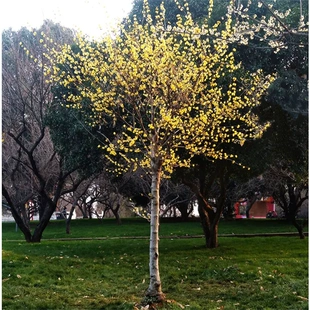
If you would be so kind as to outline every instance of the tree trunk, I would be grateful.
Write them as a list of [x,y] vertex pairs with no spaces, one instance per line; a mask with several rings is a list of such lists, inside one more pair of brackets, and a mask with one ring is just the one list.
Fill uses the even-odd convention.
[[212,224],[210,228],[210,233],[209,237],[207,241],[207,248],[217,248],[218,246],[218,220],[217,222]]
[[[21,216],[17,211],[16,213],[15,206],[11,206],[11,212],[15,221],[17,225],[24,235],[26,242],[31,242],[31,231],[28,217],[24,214],[26,212],[21,212]],[[20,206],[20,208],[23,208],[23,206]],[[18,206],[17,207],[18,209]]]
[[117,224],[119,225],[123,224],[122,223],[121,219],[118,212],[117,210],[114,214],[114,215],[116,219]]
[[11,208],[11,211],[16,223],[24,235],[26,242],[40,242],[42,237],[43,232],[46,227],[48,224],[51,217],[53,213],[56,208],[56,206],[53,202],[48,203],[46,198],[46,200],[43,201],[47,204],[41,207],[43,207],[45,211],[44,213],[43,213],[38,225],[37,226],[34,231],[33,235],[31,235],[31,232],[27,217],[24,220],[21,216],[16,210],[17,210],[18,206],[15,206],[8,193],[4,186],[2,186],[2,189],[3,195],[6,199]]
[[198,203],[198,210],[204,234],[207,248],[217,248],[218,246],[218,231],[219,217],[217,217],[215,212],[208,206],[207,206],[205,201],[199,198]]
[[46,203],[41,195],[40,197],[39,195],[39,209],[38,207],[39,211],[38,209],[39,213],[39,222],[43,216],[45,209]]
[[299,224],[296,219],[294,215],[291,219],[291,221],[295,228],[297,229],[300,239],[305,239],[305,234],[304,236],[303,228],[302,224]]
[[89,218],[88,217],[86,213],[88,212],[86,211],[87,209],[84,203],[82,201],[82,204],[79,204],[77,205],[82,214],[83,219]]
[[92,219],[92,205],[88,206],[87,206],[89,217],[87,218]]
[[201,218],[202,225],[205,237],[206,245],[207,248],[217,248],[218,246],[218,227],[219,221],[214,219],[211,221],[210,222],[209,215],[206,216],[208,217],[205,217]]
[[156,158],[152,158],[152,172],[151,195],[151,212],[150,235],[149,260],[150,283],[146,293],[146,297],[145,301],[149,303],[158,303],[164,300],[165,297],[162,291],[159,269],[159,251],[158,247],[159,239],[159,211],[160,209],[159,192],[162,162]]
[[31,242],[31,232],[28,219],[26,218],[24,219],[21,217],[19,212],[17,212],[18,209],[24,207],[22,206],[18,207],[20,206],[14,204],[8,192],[3,184],[2,185],[2,194],[10,207],[11,212],[14,219],[17,225],[24,235],[25,239],[27,242]]
[[70,234],[70,227],[71,221],[71,217],[69,216],[66,220],[66,234]]
[[37,226],[35,229],[31,239],[31,242],[40,242],[42,237],[43,232],[47,226],[53,213],[56,209],[56,204],[55,204],[51,201],[47,202],[47,200],[43,200],[46,201],[46,205],[44,207],[44,213],[43,213],[38,225]]
[[70,226],[73,214],[74,211],[76,206],[76,202],[74,202],[71,208],[68,218],[66,220],[66,234],[70,234]]
[[288,210],[290,219],[292,223],[297,230],[299,234],[300,239],[305,239],[305,236],[303,232],[303,228],[302,224],[299,224],[296,218],[296,217],[304,199],[301,199],[300,191],[296,190],[294,186],[289,182],[288,183],[288,190],[290,202],[289,203]]
[[181,220],[183,221],[187,221],[189,217],[189,215],[192,211],[193,210],[192,206],[188,212],[188,203],[186,202],[182,202],[184,203],[178,203],[176,206],[179,211],[181,214]]
[[254,196],[250,198],[247,203],[246,210],[246,218],[249,219],[250,217],[249,213],[255,202],[256,202],[257,198],[258,197]]
[[209,236],[209,226],[210,228],[209,217],[207,211],[203,203],[199,201],[198,204],[198,210],[202,227],[204,234],[206,242],[206,246],[207,245]]
[[113,207],[113,205],[110,209],[115,217],[118,225],[121,225],[122,224],[121,219],[119,214],[120,204],[119,202],[114,210]]

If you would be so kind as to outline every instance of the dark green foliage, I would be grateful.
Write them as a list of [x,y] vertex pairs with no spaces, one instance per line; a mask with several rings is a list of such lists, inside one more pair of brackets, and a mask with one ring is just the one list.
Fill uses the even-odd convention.
[[[101,171],[104,163],[102,152],[98,147],[101,142],[100,137],[97,132],[97,128],[89,126],[85,117],[79,110],[64,107],[64,106],[57,102],[49,107],[45,120],[46,125],[49,127],[53,142],[57,151],[64,159],[64,165],[67,170],[77,167],[80,173],[88,175]],[[54,95],[56,92],[54,88]]]
[[267,170],[269,166],[276,163],[285,162],[290,165],[292,170],[305,173],[307,169],[308,147],[308,121],[306,116],[300,114],[297,118],[293,117],[290,113],[284,110],[278,105],[274,105],[266,101],[262,103],[257,112],[263,122],[270,121],[270,126],[264,134],[262,138],[252,141],[247,141],[242,148],[238,148],[238,157],[241,163],[252,169],[248,170],[236,169],[236,173],[244,180],[251,177],[256,176]]

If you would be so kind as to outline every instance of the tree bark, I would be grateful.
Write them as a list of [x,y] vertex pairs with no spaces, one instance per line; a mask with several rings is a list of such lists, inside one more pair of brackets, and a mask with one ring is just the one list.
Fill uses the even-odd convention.
[[44,209],[44,213],[43,213],[38,225],[37,226],[35,229],[31,239],[31,242],[40,242],[42,237],[43,232],[47,226],[53,213],[56,209],[56,205],[51,201],[50,201],[48,202],[47,202],[45,207]]
[[74,202],[71,208],[68,218],[66,218],[66,234],[70,234],[70,226],[74,210],[75,210],[76,205],[77,201],[74,201]]
[[177,209],[180,211],[181,215],[182,222],[183,221],[187,221],[189,218],[190,213],[193,211],[193,207],[192,204],[189,211],[188,208],[188,203],[180,203],[176,205]]
[[255,195],[249,199],[247,204],[246,211],[246,218],[249,219],[250,217],[249,213],[250,211],[257,199],[256,195]]
[[296,219],[295,212],[294,213],[289,215],[289,220],[297,230],[299,235],[300,239],[305,239],[305,236],[303,230],[303,225],[297,222],[299,221]]
[[10,207],[11,212],[14,219],[16,223],[24,235],[25,239],[27,242],[31,242],[31,232],[28,220],[27,218],[25,219],[24,220],[16,210],[23,207],[21,205],[20,207],[14,204],[8,192],[3,184],[2,185],[2,194]]
[[199,199],[198,202],[198,210],[204,234],[207,248],[214,248],[218,247],[218,229],[219,219],[216,218],[216,215],[214,211],[210,209],[210,206],[206,205],[206,201],[203,199]]
[[293,222],[293,224],[296,228],[298,232],[300,239],[305,239],[305,234],[304,234],[302,225],[301,225],[297,223],[296,218]]
[[92,218],[92,205],[88,206],[87,207],[87,208],[89,216],[88,218],[91,220]]
[[210,234],[207,243],[207,248],[217,248],[218,246],[218,226],[219,222],[217,221],[213,223],[212,222],[210,229]]
[[121,203],[117,203],[117,205],[115,209],[114,210],[113,205],[110,209],[115,217],[116,219],[117,224],[120,225],[122,224],[121,219],[119,214],[120,204]]
[[151,212],[150,235],[149,258],[149,263],[150,281],[149,286],[146,293],[146,300],[149,303],[158,303],[164,300],[164,295],[162,291],[159,268],[159,249],[158,245],[159,241],[159,213],[160,207],[159,192],[161,172],[161,168],[162,164],[161,161],[153,157],[152,160],[152,169],[151,198]]
[[[21,231],[24,235],[26,242],[31,242],[32,237],[31,234],[31,230],[29,224],[28,218],[23,215],[22,217],[16,212],[15,207],[19,208],[18,206],[13,206],[9,203],[11,210],[10,208],[13,217],[17,225]],[[19,207],[21,208],[23,207]]]
[[113,212],[116,219],[117,224],[120,225],[122,224],[121,218],[120,217],[118,211],[114,212],[116,213]]

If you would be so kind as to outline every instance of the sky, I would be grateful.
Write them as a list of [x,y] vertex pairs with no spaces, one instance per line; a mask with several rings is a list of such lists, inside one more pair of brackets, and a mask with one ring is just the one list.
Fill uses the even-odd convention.
[[40,0],[3,0],[0,5],[0,20],[1,30],[11,28],[17,30],[24,26],[31,29],[40,27],[45,19],[49,19],[59,23],[63,26],[81,31],[91,37],[98,38],[103,32],[107,32],[117,24],[117,22],[127,15],[131,9],[133,0]]

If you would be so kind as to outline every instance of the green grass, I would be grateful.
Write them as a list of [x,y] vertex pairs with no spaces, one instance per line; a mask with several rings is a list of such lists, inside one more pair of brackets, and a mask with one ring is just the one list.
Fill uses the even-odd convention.
[[[69,238],[85,238],[108,237],[145,236],[149,236],[149,224],[146,220],[138,218],[132,218],[130,219],[123,219],[123,225],[117,225],[115,219],[107,219],[100,221],[96,219],[90,220],[73,220],[71,223],[71,235],[65,233],[65,220],[51,221],[43,234],[43,239]],[[264,219],[251,219],[249,220],[243,219],[241,220],[234,220],[230,221],[222,220],[219,225],[219,234],[227,234],[264,233],[269,232],[273,233],[282,232],[297,232],[295,227],[284,220]],[[160,227],[160,235],[165,236],[202,235],[202,229],[199,220],[195,220],[185,223],[172,221],[169,219],[162,219]],[[21,232],[16,230],[15,223],[2,223],[2,240],[23,240],[24,238]],[[36,222],[32,222],[32,227],[35,227]],[[306,225],[305,232],[309,228]]]
[[[240,309],[249,310],[288,309],[293,310],[308,309],[308,259],[308,239],[301,240],[296,237],[219,238],[220,247],[216,249],[205,249],[203,238],[187,239],[178,239],[174,236],[187,232],[201,234],[199,223],[161,223],[161,233],[172,237],[160,240],[160,266],[163,289],[169,302],[163,309],[182,309],[180,305],[186,309],[214,310],[219,309]],[[38,244],[28,244],[21,239],[19,242],[5,240],[17,235],[12,224],[3,224],[2,289],[3,309],[73,309],[133,309],[135,304],[140,302],[148,285],[148,239],[122,239],[55,241],[44,240]],[[120,228],[112,221],[104,221],[101,225],[96,221],[78,221],[73,223],[71,236],[119,236],[148,235],[148,224],[137,220],[127,220]],[[265,232],[271,221],[253,221],[253,226],[247,226],[250,221],[222,222],[222,233],[243,231],[248,233],[254,230],[258,232],[265,227]],[[56,221],[48,227],[45,238],[66,236],[63,232],[64,222]],[[268,231],[288,230],[284,224],[274,221]],[[13,228],[13,233],[8,231]]]

